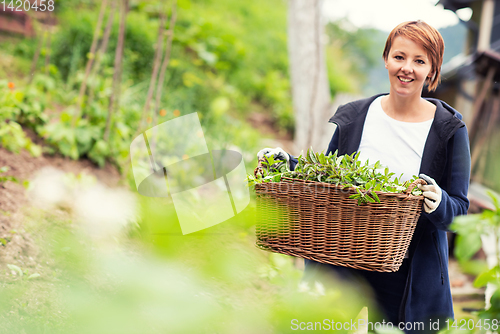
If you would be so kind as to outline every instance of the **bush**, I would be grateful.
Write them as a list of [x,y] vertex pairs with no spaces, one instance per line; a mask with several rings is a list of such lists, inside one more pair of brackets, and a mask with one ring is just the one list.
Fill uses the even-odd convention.
[[[96,23],[96,17],[95,12],[87,12],[65,12],[60,17],[61,21],[60,26],[65,28],[59,30],[54,37],[51,60],[58,68],[63,80],[68,80],[68,76],[72,75],[79,69],[83,68],[87,61],[87,54],[90,49]],[[149,21],[145,13],[130,12],[127,19],[127,28],[125,38],[124,63],[124,70],[125,77],[129,76],[135,80],[144,80],[151,71],[152,63],[154,56],[154,51],[153,46],[157,29],[153,22]],[[118,32],[118,15],[115,14],[115,19],[108,46],[106,60],[103,67],[109,66],[113,66],[115,49],[116,49]]]
[[39,101],[34,100],[35,94],[31,91],[26,92],[15,88],[14,82],[0,81],[0,145],[13,152],[19,152],[22,148],[26,149],[34,156],[39,156],[41,153],[41,148],[35,144],[27,137],[20,124],[29,124],[34,127],[38,125],[44,124],[46,120],[45,115],[42,114],[43,108]]

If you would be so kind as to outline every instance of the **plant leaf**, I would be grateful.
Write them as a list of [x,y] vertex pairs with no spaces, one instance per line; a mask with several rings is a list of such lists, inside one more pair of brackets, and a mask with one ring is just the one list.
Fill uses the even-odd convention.
[[479,234],[471,233],[466,234],[458,235],[456,240],[455,253],[456,257],[461,261],[468,260],[481,248],[482,244],[481,239]]
[[32,279],[40,277],[41,275],[37,273],[35,273],[31,275],[28,277],[28,279]]
[[12,264],[7,264],[7,267],[13,271],[17,272],[22,278],[23,274],[23,273],[20,267],[17,266]]

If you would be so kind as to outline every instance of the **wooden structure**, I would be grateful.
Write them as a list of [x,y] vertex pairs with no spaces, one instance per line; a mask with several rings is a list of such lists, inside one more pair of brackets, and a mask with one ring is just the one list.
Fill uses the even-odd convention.
[[493,144],[497,141],[496,134],[500,125],[500,71],[500,0],[484,0],[480,1],[466,0],[440,0],[438,4],[443,5],[445,9],[456,11],[465,8],[469,8],[473,11],[469,22],[462,21],[468,27],[468,36],[464,46],[464,54],[454,58],[442,67],[442,83],[436,92],[430,95],[444,100],[461,112],[468,127],[471,149],[471,160],[472,180],[498,189],[499,179],[494,182],[487,181],[486,165],[497,160],[491,156],[500,154]]
[[[26,37],[33,37],[36,35],[34,27],[36,22],[40,23],[46,26],[54,26],[56,22],[55,18],[51,11],[47,10],[43,11],[31,9],[28,11],[23,10],[21,11],[16,11],[17,7],[9,8],[9,3],[7,0],[5,6],[0,3],[0,32],[8,33],[25,36]],[[40,0],[30,0],[31,6],[35,5],[40,8]]]
[[22,11],[18,11],[12,10],[7,7],[0,6],[0,31],[18,34],[21,34],[27,37],[31,37],[34,36],[34,30],[33,26],[32,19],[27,12]]
[[[468,196],[470,203],[469,213],[478,213],[486,209],[494,209],[492,201],[486,194],[489,190],[487,186],[500,191],[500,176],[498,172],[500,161],[500,150],[498,132],[500,124],[500,0],[440,0],[439,4],[455,12],[466,7],[471,8],[473,12],[471,19],[465,23],[469,29],[469,34],[464,50],[464,55],[443,66],[443,85],[433,95],[448,102],[462,112],[468,128],[471,148],[471,176],[472,180]],[[497,239],[490,235],[483,235],[482,240],[482,248],[490,267],[495,266],[496,260]],[[489,283],[485,293],[486,308],[490,307],[490,299],[496,288]],[[488,163],[493,173],[486,173],[486,167]]]
[[500,109],[500,97],[499,90],[495,83],[500,81],[500,53],[493,51],[484,51],[476,53],[474,63],[476,68],[476,72],[479,76],[477,94],[474,100],[470,124],[469,133],[471,144],[472,159],[471,165],[472,171],[477,166],[479,159],[482,155],[488,139],[491,139],[493,131],[498,124]]

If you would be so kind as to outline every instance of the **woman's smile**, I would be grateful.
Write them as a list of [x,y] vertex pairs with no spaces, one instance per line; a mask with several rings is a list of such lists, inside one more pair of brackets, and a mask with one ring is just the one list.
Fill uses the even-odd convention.
[[406,77],[400,76],[398,76],[399,79],[402,83],[406,84],[412,82],[414,79]]

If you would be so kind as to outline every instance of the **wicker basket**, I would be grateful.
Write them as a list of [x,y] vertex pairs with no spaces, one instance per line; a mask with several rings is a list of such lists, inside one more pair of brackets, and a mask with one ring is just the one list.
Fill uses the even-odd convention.
[[412,238],[422,207],[423,196],[408,195],[416,184],[410,185],[405,194],[376,192],[381,202],[358,205],[358,201],[348,197],[356,192],[354,188],[344,188],[326,183],[283,178],[282,182],[256,184],[257,208],[256,245],[262,249],[330,264],[372,271],[393,272],[399,269]]

